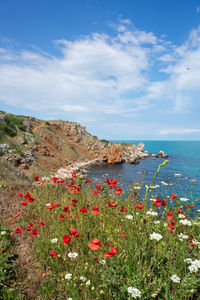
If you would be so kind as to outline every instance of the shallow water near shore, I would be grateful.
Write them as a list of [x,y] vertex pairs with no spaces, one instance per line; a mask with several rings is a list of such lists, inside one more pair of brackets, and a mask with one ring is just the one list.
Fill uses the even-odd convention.
[[[153,190],[153,194],[159,196],[166,195],[166,190],[168,196],[172,191],[179,195],[179,197],[185,197],[189,198],[189,202],[199,199],[195,208],[200,208],[200,141],[144,141],[145,149],[150,153],[157,153],[162,150],[169,155],[169,163],[161,169],[157,177],[154,185],[159,185],[159,187]],[[87,172],[87,177],[92,179],[96,182],[103,182],[105,177],[116,178],[127,190],[127,186],[133,184],[133,182],[139,182],[141,188],[139,191],[141,196],[145,194],[145,184],[151,185],[153,180],[154,175],[158,167],[164,160],[159,158],[154,159],[148,158],[140,161],[140,164],[134,165],[125,164],[121,165],[99,166],[90,168]],[[116,140],[112,142],[125,142],[131,144],[138,144],[140,141],[122,141]],[[162,181],[166,182],[169,185],[162,185]],[[181,174],[177,176],[174,174]]]

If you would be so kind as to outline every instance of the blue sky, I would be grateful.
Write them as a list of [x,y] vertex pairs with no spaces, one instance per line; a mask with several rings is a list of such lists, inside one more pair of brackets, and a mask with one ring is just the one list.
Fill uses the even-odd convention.
[[133,139],[143,140],[147,139],[166,140],[200,140],[200,0],[167,1],[153,0],[53,0],[0,0],[0,109],[13,113],[30,115],[43,119],[58,119],[76,121],[86,126],[89,132],[101,138],[110,139]]

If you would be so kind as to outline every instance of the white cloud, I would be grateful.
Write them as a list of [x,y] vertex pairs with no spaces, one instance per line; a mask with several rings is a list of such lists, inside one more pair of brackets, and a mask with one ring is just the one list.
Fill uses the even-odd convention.
[[180,129],[176,128],[168,128],[170,129],[165,129],[160,131],[159,134],[164,135],[173,134],[177,135],[175,134],[187,134],[196,133],[200,133],[200,129],[188,129],[178,128]]
[[200,7],[199,5],[196,9],[196,12],[199,13],[200,13]]

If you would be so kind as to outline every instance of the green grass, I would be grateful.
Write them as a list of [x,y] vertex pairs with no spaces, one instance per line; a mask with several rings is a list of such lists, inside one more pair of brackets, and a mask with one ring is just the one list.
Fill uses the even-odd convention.
[[[150,198],[154,197],[148,187],[145,198],[134,197],[131,189],[127,197],[122,188],[122,193],[116,194],[119,183],[94,187],[92,183],[86,183],[85,179],[75,178],[66,185],[54,179],[54,184],[38,182],[31,194],[34,199],[33,203],[29,195],[25,198],[28,205],[22,206],[23,210],[18,219],[18,225],[24,230],[22,234],[33,242],[33,251],[44,267],[42,271],[40,291],[42,299],[91,299],[131,299],[130,287],[137,289],[139,293],[137,299],[164,299],[169,300],[200,299],[200,264],[195,273],[189,270],[190,264],[183,260],[189,257],[192,261],[199,260],[200,252],[200,233],[199,228],[200,222],[198,214],[189,222],[192,207],[175,196],[173,200],[169,200],[165,202],[151,201],[151,208],[147,204]],[[185,225],[180,222],[180,214],[177,209],[181,206],[189,225]],[[76,237],[69,232],[75,228],[80,235]],[[70,239],[69,243],[63,243],[63,238],[66,234]],[[172,280],[174,274],[178,277],[178,283]],[[92,193],[99,188],[98,197]],[[70,258],[70,253],[75,253],[76,258]],[[83,208],[87,209],[85,214],[79,210]],[[186,238],[180,239],[182,233]],[[151,179],[155,181],[157,174]],[[168,199],[166,194],[162,200]],[[160,165],[158,171],[162,167],[165,163]],[[41,220],[46,224],[41,226]],[[159,207],[159,203],[166,205]],[[174,206],[170,207],[173,201]],[[35,232],[34,236],[29,235]],[[156,217],[152,213],[157,213]],[[154,235],[158,239],[153,239]]]

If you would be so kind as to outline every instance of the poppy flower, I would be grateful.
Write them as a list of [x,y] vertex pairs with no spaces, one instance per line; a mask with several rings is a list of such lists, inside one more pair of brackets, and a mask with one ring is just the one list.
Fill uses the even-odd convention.
[[65,220],[65,216],[62,214],[60,214],[59,220]]
[[176,198],[178,198],[178,195],[177,195],[173,193],[172,193],[170,198],[168,199],[173,200]]
[[112,201],[113,202],[108,202],[107,206],[112,207],[116,207],[117,205],[117,203],[116,203]]
[[114,188],[117,183],[118,185],[118,181],[116,180],[111,179],[110,182],[109,187],[110,189]]
[[65,213],[70,213],[69,207],[67,206],[65,206],[63,210]]
[[98,250],[99,248],[103,248],[102,247],[100,244],[101,241],[98,239],[92,239],[92,244],[88,244],[88,247],[90,247],[90,249],[94,250]]
[[18,216],[19,217],[20,214],[18,213],[14,215],[15,220]]
[[107,185],[110,185],[110,180],[107,178],[105,182],[103,182]]
[[63,244],[69,244],[71,239],[69,233],[68,235],[64,235],[63,238],[63,242],[62,240]]
[[17,227],[15,231],[16,233],[20,234],[25,230],[23,228],[19,227]]
[[167,217],[169,220],[173,220],[174,219],[173,214],[173,212],[169,213],[168,211],[167,213]]
[[98,190],[94,190],[93,193],[93,195],[98,196],[99,191]]
[[72,177],[75,178],[77,177],[77,175],[75,171],[72,173]]
[[95,256],[94,259],[98,264],[99,262],[99,258],[98,260],[97,256]]
[[6,249],[2,249],[1,252],[2,254],[3,252],[3,254],[7,252],[7,250]]
[[93,209],[92,213],[95,215],[97,215],[99,212],[99,205],[95,206],[97,207],[92,207],[92,211]]
[[57,183],[58,178],[56,177],[52,177],[51,180],[53,183]]
[[27,204],[27,202],[25,201],[20,201],[20,204],[24,206],[28,205]]
[[35,183],[37,181],[39,181],[39,176],[35,176],[34,179]]
[[37,235],[38,231],[37,229],[33,229],[32,231],[33,232],[28,235],[31,236],[31,237]]
[[122,212],[126,213],[127,212],[127,208],[123,206],[122,206],[120,210],[120,212]]
[[96,189],[100,191],[101,189],[101,184],[97,184],[95,185]]
[[119,187],[114,188],[116,189],[116,190],[115,194],[120,195],[122,193],[122,189]]
[[53,258],[56,257],[57,257],[57,252],[52,250],[50,250],[49,253]]
[[21,197],[23,196],[22,193],[18,192],[18,196]]
[[80,212],[84,213],[82,214],[87,214],[88,212],[86,208],[84,207],[80,209]]
[[69,230],[70,235],[75,235],[77,232],[77,228]]
[[166,200],[162,200],[158,198],[154,199],[157,200],[152,203],[158,207],[165,206],[166,206],[166,202],[168,202]]
[[79,234],[78,232],[74,234],[74,236],[75,238],[79,236],[80,236],[80,232]]
[[88,183],[92,183],[92,180],[89,179],[84,182]]
[[110,249],[110,251],[104,254],[104,257],[110,257],[114,256],[117,252],[117,249],[118,248],[114,247]]
[[137,209],[144,209],[143,204],[141,205],[142,204],[138,204],[134,207]]
[[45,226],[47,224],[42,221],[40,221],[40,224],[39,222],[38,227],[41,226]]
[[123,234],[122,232],[121,237],[127,237],[127,234]]
[[175,227],[174,226],[175,222],[171,221],[168,225],[169,227],[169,231],[170,229],[173,233],[175,231]]
[[193,205],[189,205],[188,203],[188,208],[195,208],[195,206]]
[[63,179],[61,179],[60,182],[61,184],[65,184],[65,180]]

